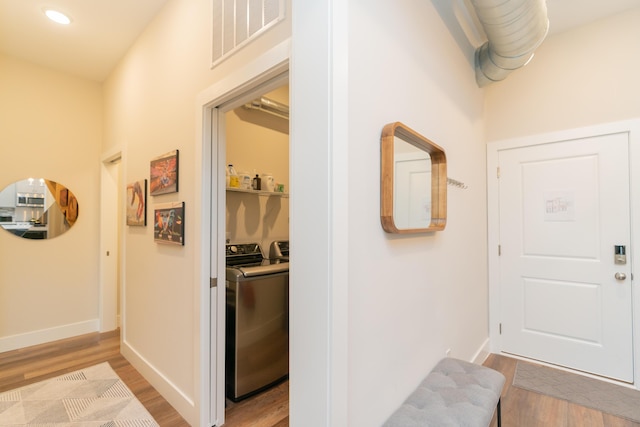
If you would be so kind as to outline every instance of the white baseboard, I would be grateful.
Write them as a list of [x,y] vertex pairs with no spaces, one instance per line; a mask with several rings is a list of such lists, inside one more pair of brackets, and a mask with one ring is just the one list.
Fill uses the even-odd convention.
[[490,351],[490,340],[488,337],[480,348],[476,353],[472,359],[472,363],[482,365],[487,358],[491,352]]
[[99,319],[93,319],[81,322],[65,325],[4,337],[0,337],[0,352],[4,352],[41,344],[94,332],[98,332]]
[[180,414],[184,419],[192,425],[198,425],[199,415],[193,399],[190,398],[157,369],[127,342],[123,340],[121,344],[121,353],[129,362]]

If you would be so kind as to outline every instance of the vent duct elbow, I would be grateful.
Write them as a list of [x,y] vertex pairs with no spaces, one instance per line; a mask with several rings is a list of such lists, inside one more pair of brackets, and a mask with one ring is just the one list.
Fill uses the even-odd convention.
[[549,24],[545,0],[471,0],[478,18],[489,40],[476,50],[475,57],[475,66],[476,82],[480,88],[493,82],[503,80],[513,71],[526,65],[532,58],[535,50],[542,42],[546,36],[549,28]]
[[261,97],[244,105],[244,109],[257,110],[262,111],[281,118],[288,120],[289,118],[289,107],[286,105],[265,97]]

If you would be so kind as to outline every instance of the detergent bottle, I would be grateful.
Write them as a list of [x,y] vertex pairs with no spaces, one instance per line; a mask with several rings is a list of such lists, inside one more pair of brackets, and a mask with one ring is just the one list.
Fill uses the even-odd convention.
[[239,188],[240,184],[239,177],[233,165],[229,163],[228,167],[229,175],[229,187],[234,188]]

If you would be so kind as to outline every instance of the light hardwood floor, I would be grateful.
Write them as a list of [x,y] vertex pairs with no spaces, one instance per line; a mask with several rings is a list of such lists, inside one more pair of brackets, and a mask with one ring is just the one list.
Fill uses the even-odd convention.
[[[114,370],[147,409],[161,427],[185,427],[189,425],[180,415],[132,366],[120,353],[120,334],[116,331],[100,334],[94,333],[31,347],[0,353],[0,392],[9,390],[107,361]],[[237,403],[229,401],[226,412],[227,420],[224,426],[233,427],[281,427],[288,426],[288,381],[268,391]]]
[[44,379],[54,377],[103,362],[108,362],[114,370],[141,402],[161,426],[174,427],[190,426],[180,415],[127,361],[120,353],[120,343],[119,330],[101,334],[95,333],[12,351],[0,353],[0,392],[37,382]]
[[289,382],[286,381],[274,387],[257,395],[235,403],[227,399],[227,403],[225,427],[230,426],[234,427],[238,426],[265,427],[284,427],[289,426]]
[[[109,362],[112,367],[162,427],[181,427],[189,425],[177,412],[127,361],[120,353],[120,343],[119,331],[100,334],[91,334],[9,352],[0,353],[0,392],[8,390],[103,362]],[[640,427],[640,423],[635,423],[597,411],[512,386],[517,359],[493,354],[483,364],[501,372],[506,376],[506,382],[502,395],[502,427]],[[225,427],[284,427],[289,425],[288,380],[267,391],[237,403],[227,401]]]
[[487,359],[483,365],[500,371],[507,378],[502,394],[501,402],[502,412],[502,427],[640,427],[639,423],[633,422],[578,405],[512,386],[517,360],[513,358],[500,355],[492,354]]

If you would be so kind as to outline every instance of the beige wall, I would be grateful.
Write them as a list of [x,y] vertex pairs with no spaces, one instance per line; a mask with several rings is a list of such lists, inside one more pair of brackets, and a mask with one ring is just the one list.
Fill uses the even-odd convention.
[[640,117],[640,84],[637,79],[640,74],[640,56],[637,51],[640,38],[640,7],[574,30],[549,37],[537,51],[534,58],[529,65],[513,73],[505,81],[490,85],[487,89],[486,140],[490,141],[567,129]]
[[36,241],[18,238],[0,229],[0,351],[98,330],[98,270],[100,149],[102,126],[102,103],[101,86],[97,83],[41,68],[17,59],[0,55],[0,144],[2,151],[0,158],[0,189],[15,181],[31,177],[42,177],[59,182],[75,193],[79,203],[79,217],[74,227],[63,235],[47,241]]
[[[264,252],[268,257],[269,245],[273,240],[289,240],[289,201],[288,196],[289,184],[289,121],[284,119],[260,112],[239,107],[225,114],[227,146],[227,164],[233,164],[238,173],[247,172],[252,176],[268,173],[272,174],[276,182],[284,185],[287,196],[283,197],[278,192],[273,196],[251,194],[227,191],[227,200],[226,239],[233,243],[256,242],[261,244]],[[288,105],[288,86],[264,95],[269,99]]]
[[[199,371],[200,319],[199,283],[196,283],[195,270],[200,248],[195,244],[200,227],[195,221],[195,206],[200,197],[195,188],[200,177],[195,174],[202,159],[196,157],[196,101],[199,94],[272,46],[288,38],[290,34],[290,20],[280,23],[211,70],[211,0],[173,0],[168,2],[130,50],[104,84],[105,114],[104,153],[120,147],[123,153],[124,183],[149,177],[149,160],[174,148],[180,151],[179,193],[148,197],[148,227],[124,228],[124,280],[123,335],[125,351],[134,358],[134,363],[187,419],[195,425],[198,418],[200,381],[207,381]],[[152,213],[155,204],[169,201],[184,201],[186,206],[185,247],[160,245],[153,241]]]

